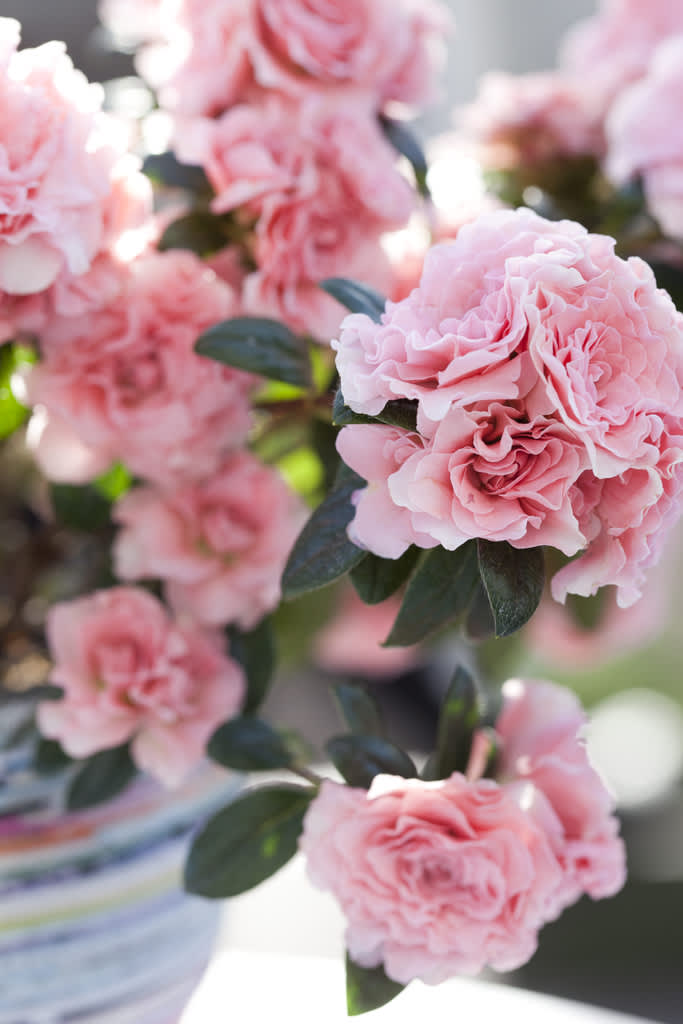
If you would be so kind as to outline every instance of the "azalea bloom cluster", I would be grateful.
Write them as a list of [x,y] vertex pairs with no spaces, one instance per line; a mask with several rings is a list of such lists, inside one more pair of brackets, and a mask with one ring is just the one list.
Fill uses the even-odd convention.
[[420,107],[431,97],[446,18],[438,4],[359,0],[310,5],[300,0],[213,0],[208,4],[187,0],[159,0],[160,37],[140,56],[140,70],[156,87],[162,108],[174,115],[174,148],[181,161],[203,167],[214,193],[210,210],[231,222],[237,243],[241,303],[246,313],[278,317],[295,330],[325,341],[339,327],[341,306],[315,286],[323,278],[342,275],[363,280],[386,292],[391,288],[391,268],[380,244],[381,233],[404,226],[416,206],[414,191],[396,166],[396,152],[386,139],[378,119],[392,103]]
[[572,694],[554,684],[511,680],[503,686],[503,705],[495,726],[501,751],[496,779],[481,778],[481,743],[475,737],[467,773],[432,782],[378,774],[368,790],[325,781],[308,810],[300,843],[312,882],[334,894],[347,918],[346,942],[352,959],[365,968],[383,965],[388,977],[404,985],[416,977],[433,985],[457,974],[474,974],[486,966],[508,971],[526,962],[536,949],[538,929],[585,893],[596,899],[616,894],[625,880],[624,849],[608,793],[590,762],[579,734],[585,717]]
[[186,251],[159,253],[152,248],[151,190],[135,159],[126,155],[115,123],[101,112],[102,92],[75,71],[59,43],[18,51],[19,25],[0,18],[0,91],[4,98],[1,138],[0,317],[8,337],[39,338],[40,360],[23,375],[23,396],[34,409],[26,438],[48,480],[83,485],[121,462],[140,481],[114,508],[112,518],[123,526],[115,543],[114,568],[120,580],[161,580],[168,607],[142,589],[123,586],[54,605],[48,616],[47,637],[55,663],[52,679],[64,692],[60,700],[41,706],[39,718],[45,735],[58,739],[70,755],[80,758],[129,741],[137,765],[173,786],[203,757],[206,742],[217,725],[240,710],[246,688],[241,668],[229,657],[218,628],[231,624],[251,626],[279,603],[281,569],[304,516],[302,504],[275,470],[261,463],[246,447],[252,424],[252,397],[259,378],[197,355],[193,346],[204,329],[239,312],[239,295],[196,256]]
[[[113,34],[143,40],[138,69],[155,90],[174,152],[153,156],[165,208],[155,216],[149,182],[102,106],[102,92],[75,71],[59,43],[20,51],[18,23],[0,18],[0,330],[10,355],[33,350],[12,384],[29,407],[26,444],[52,489],[32,478],[31,511],[44,515],[51,542],[79,528],[106,562],[106,570],[50,607],[44,624],[54,693],[39,693],[36,718],[41,734],[80,762],[109,751],[172,787],[181,784],[206,755],[229,770],[293,772],[299,786],[269,780],[220,810],[194,837],[185,880],[190,891],[222,899],[257,885],[301,849],[314,883],[332,892],[345,913],[352,990],[391,981],[437,983],[457,974],[517,968],[533,954],[541,927],[582,896],[610,897],[624,884],[625,858],[612,799],[585,752],[583,711],[571,693],[550,683],[510,679],[495,717],[465,669],[457,669],[436,722],[435,749],[421,766],[390,741],[368,691],[339,682],[334,693],[348,732],[327,741],[326,754],[346,784],[318,777],[305,738],[257,716],[274,672],[273,637],[282,641],[300,606],[271,617],[282,602],[335,584],[338,616],[310,644],[312,658],[329,671],[376,679],[410,669],[427,656],[421,641],[463,619],[467,636],[507,635],[527,623],[544,591],[540,549],[554,549],[551,592],[557,602],[610,585],[606,635],[623,647],[615,607],[630,608],[631,640],[652,628],[635,613],[647,575],[681,513],[683,488],[683,316],[643,259],[619,255],[642,228],[665,240],[640,201],[634,226],[616,188],[639,177],[663,233],[682,235],[679,132],[660,130],[681,96],[682,16],[657,2],[645,16],[637,0],[611,0],[564,45],[561,71],[522,78],[490,77],[467,125],[496,170],[600,165],[599,187],[584,194],[587,223],[507,206],[486,193],[470,143],[445,141],[433,176],[402,119],[432,97],[447,19],[440,4],[419,0],[105,0],[101,12]],[[105,514],[84,527],[62,520],[60,504],[70,498]],[[602,232],[605,194],[618,240]],[[304,627],[311,634],[325,615],[316,607]],[[468,165],[470,190],[452,183]],[[406,228],[418,222],[420,241],[413,246]]]
[[126,153],[125,134],[115,120],[102,113],[103,90],[74,69],[63,44],[54,41],[34,49],[18,50],[21,29],[15,19],[0,18],[0,261],[0,341],[22,330],[39,331],[56,315],[82,314],[116,291],[118,267],[143,244],[135,235],[151,212],[151,187],[140,171],[138,161]]
[[683,89],[683,14],[680,6],[663,1],[645,5],[639,0],[603,0],[597,14],[573,27],[561,45],[558,69],[519,76],[495,72],[484,75],[477,100],[458,117],[464,134],[483,143],[485,163],[494,168],[520,168],[529,172],[539,168],[543,178],[561,173],[561,162],[571,158],[589,158],[598,162],[608,180],[618,187],[642,180],[648,208],[665,234],[678,239],[683,236],[683,136],[678,128]]
[[547,545],[575,558],[553,577],[553,595],[560,601],[570,592],[587,596],[608,583],[617,586],[619,604],[626,608],[638,598],[645,568],[658,558],[667,530],[679,518],[683,453],[683,318],[642,260],[617,258],[612,240],[568,221],[553,223],[523,209],[490,213],[463,227],[455,241],[434,247],[428,254],[419,285],[402,301],[388,304],[379,324],[362,314],[348,316],[334,345],[344,400],[357,413],[375,417],[391,400],[408,399],[417,404],[417,430],[374,424],[354,424],[341,430],[337,446],[345,462],[369,482],[355,497],[356,515],[349,529],[352,540],[382,557],[397,558],[410,546],[456,548],[473,538],[507,542],[518,549]]

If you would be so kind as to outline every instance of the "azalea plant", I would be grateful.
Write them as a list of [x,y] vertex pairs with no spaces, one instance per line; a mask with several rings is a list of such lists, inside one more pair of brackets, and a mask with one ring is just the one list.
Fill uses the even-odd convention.
[[[115,796],[141,771],[177,786],[206,758],[234,771],[291,773],[293,781],[256,783],[198,828],[185,871],[188,890],[212,899],[236,895],[267,879],[300,849],[314,884],[333,892],[347,918],[347,1004],[352,1015],[384,1004],[415,978],[434,984],[458,974],[517,968],[534,953],[540,928],[581,896],[610,897],[625,883],[625,857],[612,799],[588,757],[582,736],[585,716],[574,694],[553,683],[513,678],[497,689],[471,669],[482,641],[510,636],[531,622],[543,597],[598,623],[604,587],[617,613],[635,604],[681,513],[683,443],[683,142],[660,124],[680,108],[683,18],[670,6],[613,0],[565,43],[561,69],[530,77],[492,76],[435,153],[435,177],[407,120],[433,98],[450,22],[442,6],[422,2],[263,0],[108,0],[101,13],[114,38],[137,42],[139,71],[155,99],[135,126],[102,111],[102,89],[86,82],[57,43],[21,50],[17,22],[0,18],[0,320],[6,516],[23,524],[9,567],[0,708],[21,699],[35,716],[35,770],[65,772],[72,811]],[[260,714],[279,657],[295,667],[316,648],[316,631],[334,624],[332,593],[374,611],[388,657],[410,658],[447,630],[473,653],[452,668],[430,754],[418,758],[391,741],[368,687],[341,683],[333,690],[344,728],[320,750]],[[478,185],[471,197],[460,186],[474,166]],[[348,673],[364,674],[351,650]]]

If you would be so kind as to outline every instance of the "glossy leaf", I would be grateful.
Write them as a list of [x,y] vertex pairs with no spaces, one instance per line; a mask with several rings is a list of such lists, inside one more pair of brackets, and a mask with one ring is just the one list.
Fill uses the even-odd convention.
[[348,406],[345,403],[341,388],[336,391],[333,403],[332,416],[333,423],[338,426],[344,426],[357,423],[371,423],[375,422],[374,418],[363,414],[356,413]]
[[406,158],[412,166],[418,190],[421,195],[428,198],[430,194],[427,182],[428,165],[421,144],[412,130],[404,121],[396,120],[380,115],[379,122],[387,139],[397,152]]
[[480,574],[494,618],[496,637],[508,636],[520,629],[531,617],[539,604],[544,588],[544,560],[542,548],[516,549],[506,542],[494,542],[479,540],[477,544]]
[[345,961],[346,975],[346,985],[347,1011],[349,1016],[356,1016],[380,1008],[388,1003],[403,991],[405,986],[388,978],[382,965],[374,968],[364,968],[357,964],[347,952]]
[[42,737],[36,745],[33,761],[33,767],[37,773],[47,775],[62,771],[73,763],[73,759],[64,751],[59,742]]
[[202,355],[239,369],[300,387],[308,387],[311,382],[311,367],[306,342],[278,320],[254,317],[237,317],[214,325],[202,334],[195,344],[195,350]]
[[67,809],[71,811],[83,810],[109,800],[120,794],[135,778],[137,770],[129,752],[128,745],[124,744],[118,747],[101,751],[80,762],[79,768],[69,787],[66,802]]
[[385,733],[377,703],[370,695],[367,690],[359,686],[348,684],[339,684],[332,689],[335,699],[344,722],[351,733],[369,736],[381,736]]
[[360,487],[365,486],[365,481],[342,463],[333,489],[312,514],[299,536],[291,553],[282,578],[283,599],[288,600],[327,585],[342,576],[357,564],[367,554],[348,539],[346,529],[354,514],[350,496]]
[[473,679],[463,667],[459,666],[456,671],[447,691],[439,713],[435,764],[436,778],[447,778],[455,771],[464,772],[467,767],[470,753],[473,733],[480,720],[478,692]]
[[210,898],[228,898],[249,890],[276,872],[296,853],[304,816],[315,793],[315,789],[286,785],[275,785],[249,791],[216,813],[202,828],[193,842],[185,868],[185,887],[189,892]]
[[380,603],[392,596],[405,582],[412,572],[420,556],[420,549],[412,545],[399,559],[385,559],[370,553],[356,566],[350,571],[350,577],[358,594],[365,603],[371,605]]
[[292,762],[292,755],[284,738],[273,728],[265,722],[257,718],[249,716],[241,716],[232,719],[217,728],[209,740],[207,751],[209,756],[216,762],[224,767],[238,771],[263,771],[289,767]]
[[99,529],[110,523],[111,503],[94,485],[51,484],[50,491],[54,512],[59,524],[75,530],[91,531]]
[[416,430],[417,416],[417,401],[405,399],[399,399],[387,403],[375,419],[384,424],[398,427],[405,430],[412,431]]
[[338,277],[332,277],[319,282],[319,287],[334,298],[352,313],[364,313],[376,322],[379,322],[386,305],[386,299],[371,287],[349,279]]
[[228,238],[222,220],[208,211],[194,211],[183,216],[170,223],[163,232],[156,246],[162,252],[179,249],[188,250],[201,257],[206,257],[221,250],[227,244]]
[[142,169],[145,174],[154,182],[168,187],[182,188],[197,194],[213,192],[211,186],[202,167],[194,165],[184,164],[179,161],[173,152],[168,151],[160,154],[151,154],[145,158]]
[[379,774],[388,774],[414,779],[418,774],[417,769],[410,757],[403,751],[382,737],[351,734],[336,736],[327,741],[325,748],[334,765],[349,785],[368,788],[374,777]]
[[480,578],[475,587],[465,621],[464,632],[467,639],[475,642],[487,639],[495,635],[495,624],[487,593]]
[[265,698],[274,673],[277,657],[275,637],[270,618],[265,618],[252,630],[245,633],[234,628],[229,630],[229,653],[242,667],[245,673],[247,682],[247,692],[243,710],[246,715],[255,712]]
[[448,551],[440,547],[429,550],[422,557],[408,583],[400,610],[389,635],[384,646],[409,646],[419,642],[459,617],[467,607],[478,579],[477,555],[474,542],[469,542],[454,551]]

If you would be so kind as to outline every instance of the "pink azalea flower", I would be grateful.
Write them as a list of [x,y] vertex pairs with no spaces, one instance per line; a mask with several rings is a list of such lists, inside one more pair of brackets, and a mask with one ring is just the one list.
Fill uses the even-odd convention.
[[169,492],[153,487],[136,487],[119,501],[113,517],[124,526],[114,545],[115,572],[123,579],[158,578],[165,582],[166,594],[172,606],[206,625],[238,624],[242,629],[249,629],[277,606],[280,598],[280,578],[293,543],[307,516],[304,508],[277,473],[243,450],[227,458],[209,478],[180,485]]
[[[486,965],[506,971],[525,963],[536,949],[538,928],[557,912],[557,894],[563,876],[546,832],[536,825],[529,809],[536,796],[532,787],[503,788],[489,779],[471,783],[458,773],[436,783],[379,774],[368,791],[325,781],[307,813],[300,843],[312,882],[334,894],[347,919],[346,942],[351,957],[364,968],[383,964],[389,977],[403,984],[417,978],[432,985],[458,974],[474,974]],[[528,805],[525,811],[519,803],[522,796]]]
[[116,459],[124,461],[135,473],[166,485],[180,478],[196,478],[213,471],[226,452],[242,445],[250,425],[249,395],[255,378],[195,354],[194,345],[201,331],[237,312],[237,300],[232,290],[189,252],[179,250],[163,254],[150,254],[131,265],[119,294],[90,316],[56,319],[41,335],[43,359],[30,374],[27,390],[41,420],[41,429],[30,435],[39,464],[49,478],[64,480],[69,447],[90,449],[98,473]]
[[461,228],[455,240],[430,250],[419,285],[398,303],[388,302],[379,324],[362,314],[347,316],[335,347],[342,392],[348,405],[358,413],[376,416],[388,401],[403,397],[417,402],[417,431],[374,425],[352,425],[341,430],[337,446],[344,460],[369,483],[353,498],[358,511],[348,530],[354,542],[384,557],[396,558],[410,545],[456,547],[474,537],[507,542],[519,548],[548,544],[570,555],[586,551],[553,578],[553,596],[562,601],[567,591],[588,595],[609,582],[619,587],[618,602],[624,608],[639,598],[645,568],[656,561],[667,532],[679,514],[683,474],[683,318],[642,259],[619,260],[610,238],[590,234],[576,222],[550,222],[527,210],[487,213]]
[[[619,184],[640,176],[644,187],[648,208],[657,219],[665,233],[678,238],[683,238],[683,132],[679,130],[679,113],[683,99],[683,34],[679,34],[661,45],[656,51],[646,74],[633,85],[623,91],[613,106],[607,121],[608,150],[606,168],[609,175]],[[683,33],[683,16],[679,30]]]
[[39,727],[45,736],[58,740],[70,755],[81,758],[131,740],[131,753],[137,765],[169,786],[177,786],[203,756],[205,745],[216,726],[238,713],[246,687],[241,668],[226,655],[222,635],[172,621],[159,601],[145,591],[122,586],[54,605],[48,616],[47,634],[50,650],[55,663],[50,679],[65,692],[61,700],[41,703],[38,710]]
[[587,719],[576,697],[568,690],[554,684],[513,679],[504,684],[502,710],[496,722],[496,730],[501,740],[499,771],[501,779],[529,781],[544,795],[562,826],[564,835],[559,843],[553,839],[564,876],[562,891],[565,905],[574,902],[583,891],[595,899],[614,895],[623,886],[625,879],[625,854],[623,842],[618,836],[618,823],[613,814],[613,800],[589,760],[580,732]]
[[[51,42],[37,48],[18,51],[19,25],[14,19],[1,18],[0,29],[0,319],[10,316],[20,330],[40,326],[52,308],[67,313],[81,282],[104,256],[109,256],[123,233],[140,225],[151,209],[150,183],[139,173],[138,162],[125,155],[125,133],[101,111],[103,95],[100,85],[90,85],[81,73],[75,70],[61,43]],[[53,288],[55,292],[44,312],[32,298]]]

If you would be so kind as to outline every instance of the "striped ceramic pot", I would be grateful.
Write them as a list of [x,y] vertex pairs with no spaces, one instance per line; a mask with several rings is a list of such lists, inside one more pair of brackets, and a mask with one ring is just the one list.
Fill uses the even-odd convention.
[[218,924],[218,907],[183,892],[179,883],[190,834],[196,823],[231,796],[237,781],[209,770],[200,772],[181,791],[167,792],[148,782],[135,783],[123,796],[91,811],[66,814],[61,809],[65,781],[38,777],[29,770],[30,748],[21,745],[0,751],[0,1024],[177,1024],[183,1008],[209,960]]

